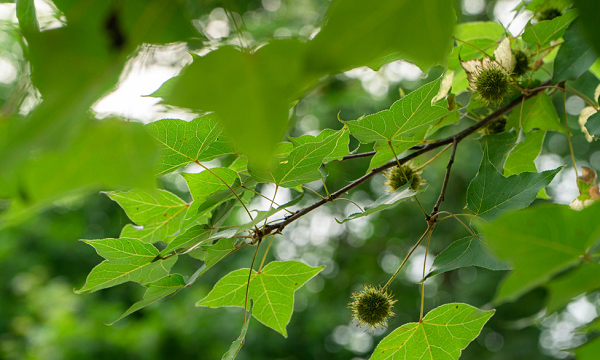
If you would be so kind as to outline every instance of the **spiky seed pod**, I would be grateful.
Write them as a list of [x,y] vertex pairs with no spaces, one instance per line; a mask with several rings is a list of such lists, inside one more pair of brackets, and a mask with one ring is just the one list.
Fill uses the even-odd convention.
[[483,130],[484,134],[489,135],[493,134],[497,134],[505,131],[506,124],[507,120],[506,117],[503,117],[498,120],[493,122],[486,126]]
[[398,300],[393,300],[393,295],[389,293],[380,286],[365,285],[363,290],[352,294],[353,300],[348,304],[348,308],[353,311],[352,318],[358,320],[358,326],[368,325],[367,331],[373,333],[375,329],[386,328],[388,319],[394,317],[395,313],[392,311],[394,303]]
[[488,66],[484,66],[480,67],[474,77],[471,87],[474,92],[481,97],[482,100],[488,103],[495,104],[501,103],[510,91],[510,78],[508,74],[499,64],[490,61]]
[[394,192],[405,185],[410,182],[410,188],[415,191],[418,191],[423,181],[421,176],[421,172],[414,169],[411,164],[406,164],[399,166],[390,169],[383,173],[387,180],[383,184],[389,187],[388,192]]
[[559,9],[555,8],[548,8],[544,10],[543,10],[539,13],[537,17],[539,21],[542,21],[551,20],[557,17],[562,15],[561,11]]
[[513,69],[513,74],[517,77],[523,76],[524,75],[528,72],[529,68],[529,60],[527,56],[523,51],[519,50],[518,49],[515,53],[516,62],[514,70]]

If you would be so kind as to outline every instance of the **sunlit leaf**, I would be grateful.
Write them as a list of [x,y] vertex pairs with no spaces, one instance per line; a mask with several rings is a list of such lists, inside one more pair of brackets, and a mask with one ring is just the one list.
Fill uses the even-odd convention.
[[172,294],[179,289],[185,286],[186,283],[184,278],[179,274],[171,274],[151,283],[147,284],[146,283],[147,289],[142,300],[135,303],[117,319],[108,325],[111,325],[125,317],[145,307],[150,305],[163,298]]
[[537,172],[537,169],[534,163],[534,161],[538,156],[541,151],[542,146],[546,132],[539,130],[537,131],[532,131],[528,133],[526,139],[517,144],[513,150],[510,153],[504,165],[504,176],[509,176],[513,174],[519,174],[523,172]]
[[229,190],[236,180],[239,179],[237,172],[228,168],[213,168],[197,173],[182,173],[182,175],[186,181],[190,192],[194,201],[190,204],[189,211],[190,214],[195,214],[200,206],[209,196],[221,191]]
[[293,149],[285,158],[279,159],[278,163],[270,167],[266,170],[262,170],[256,166],[251,161],[249,164],[249,171],[253,178],[258,182],[269,182],[274,183],[279,186],[288,188],[314,181],[322,178],[319,168],[326,158],[331,158],[331,156],[338,157],[339,149],[347,147],[349,130],[345,127],[338,131],[328,133],[326,137],[324,136],[320,142],[308,142],[293,148]]
[[551,40],[555,40],[560,38],[570,23],[574,21],[577,16],[577,11],[573,10],[570,10],[561,16],[555,18],[551,20],[541,21],[534,25],[525,28],[522,38],[525,42],[529,43],[542,45],[545,44]]
[[476,266],[492,270],[510,270],[512,267],[505,262],[499,260],[487,250],[485,243],[481,237],[474,237],[470,236],[458,240],[454,242],[438,255],[435,258],[432,266],[432,270],[426,275],[425,279],[438,274],[464,267]]
[[[300,137],[296,138],[289,138],[294,147],[309,143],[318,143],[323,141],[333,135],[337,130],[325,129],[316,136],[308,135],[304,135]],[[349,137],[343,136],[331,153],[321,162],[326,163],[335,160],[341,160],[345,156],[349,154]]]
[[503,281],[495,298],[495,303],[500,303],[515,300],[528,291],[547,282],[553,276],[579,262],[581,258],[590,248],[600,235],[600,227],[596,226],[600,213],[600,205],[594,205],[581,211],[571,210],[568,206],[562,205],[549,204],[534,207],[515,212],[508,213],[483,229],[487,239],[488,246],[498,257],[511,263],[514,269]]
[[157,249],[152,245],[136,239],[130,239],[124,238],[114,239],[91,240],[83,240],[87,243],[94,247],[99,255],[106,259],[94,268],[87,277],[85,285],[80,289],[75,291],[78,293],[87,293],[114,286],[130,281],[134,281],[144,284],[153,282],[167,275],[170,269],[177,260],[176,256],[163,260],[155,260],[159,253]]
[[369,360],[408,360],[419,359],[436,360],[440,359],[449,360],[457,360],[460,356],[463,349],[478,336],[486,322],[494,314],[495,310],[483,311],[466,304],[450,303],[438,307],[431,311],[424,317],[422,322],[405,324],[393,331],[381,341],[371,356]]
[[[294,292],[322,270],[324,266],[314,268],[297,261],[290,261],[280,262],[276,261],[267,264],[259,274],[253,270],[250,282],[248,298],[254,299],[254,311],[253,315],[257,320],[287,337],[286,327],[290,320],[293,310]],[[233,306],[244,307],[247,281],[248,281],[249,269],[239,269],[230,273],[217,282],[209,294],[197,303],[197,306],[212,307]]]
[[484,151],[484,155],[477,175],[470,184],[467,191],[467,207],[477,215],[486,220],[492,220],[502,213],[507,211],[520,209],[526,207],[533,201],[540,190],[550,184],[552,180],[562,167],[552,170],[545,171],[540,173],[533,173],[527,172],[516,175],[505,177],[490,163],[487,151]]
[[162,189],[159,189],[154,192],[149,192],[141,190],[133,190],[126,192],[110,192],[106,194],[121,206],[131,220],[137,224],[144,227],[144,231],[143,236],[139,238],[146,242],[152,243],[158,241],[162,241],[167,243],[172,240],[167,237],[173,234],[180,229],[185,212],[189,206],[185,202],[175,195]]
[[528,132],[535,128],[542,130],[551,130],[565,132],[564,128],[562,125],[550,98],[545,92],[532,98],[528,99],[521,105],[514,108],[508,118],[506,128],[509,129],[513,127],[516,129],[522,128],[524,132]]
[[233,145],[222,136],[219,138],[222,130],[217,121],[214,115],[209,114],[195,119],[189,122],[176,119],[164,119],[146,125],[150,132],[158,141],[161,147],[161,156],[158,162],[157,169],[157,175],[162,175],[173,171],[190,163],[208,161],[225,154],[229,154],[234,152]]

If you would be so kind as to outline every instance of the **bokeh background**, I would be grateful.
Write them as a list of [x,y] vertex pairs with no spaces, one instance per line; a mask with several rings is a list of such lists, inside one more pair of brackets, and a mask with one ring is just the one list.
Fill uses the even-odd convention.
[[[19,225],[0,232],[0,359],[219,359],[239,333],[243,310],[235,308],[195,308],[194,303],[205,296],[220,277],[239,267],[249,267],[253,250],[241,251],[221,262],[197,283],[166,302],[152,305],[110,326],[106,326],[143,295],[144,288],[134,282],[86,295],[76,295],[72,290],[81,287],[89,271],[101,260],[91,247],[76,240],[118,237],[121,227],[130,222],[120,207],[101,193],[56,202],[53,207]],[[320,208],[289,226],[274,243],[268,259],[300,260],[312,265],[326,265],[326,269],[297,292],[287,339],[253,320],[238,359],[365,359],[387,333],[406,322],[418,321],[420,294],[416,282],[420,279],[426,250],[421,246],[391,288],[398,300],[390,327],[372,335],[355,326],[346,307],[352,292],[361,289],[364,283],[385,283],[426,227],[417,203],[407,202],[391,210],[340,225],[334,221],[357,211],[352,203],[339,201]],[[223,6],[234,7],[234,16],[242,18],[246,27],[244,37],[257,44],[269,37],[312,37],[329,3],[321,0],[212,1],[189,1],[195,18],[193,25],[209,39],[204,43],[141,47],[129,61],[117,88],[93,106],[98,119],[113,115],[144,122],[170,117],[192,119],[195,114],[158,104],[158,99],[146,97],[190,61],[189,51],[201,53],[222,43],[236,43],[235,30]],[[556,314],[544,314],[545,289],[536,289],[514,303],[502,305],[480,335],[463,353],[462,359],[538,359],[569,358],[568,350],[586,340],[572,331],[596,318],[600,309],[600,296],[596,293],[577,299]],[[363,67],[329,78],[296,105],[289,135],[314,134],[325,128],[342,128],[337,116],[348,121],[389,107],[397,98],[442,74],[441,66],[425,74],[408,62],[396,61],[376,71]],[[487,307],[504,273],[477,268],[466,268],[436,276],[426,283],[425,311],[447,302],[464,302],[479,307]],[[10,95],[28,73],[14,5],[0,0],[0,104],[10,104]],[[532,15],[525,12],[516,18],[512,10],[520,1],[456,0],[458,21],[498,20],[516,36]],[[482,152],[476,137],[459,148],[443,209],[457,213],[464,212],[466,187],[477,172]],[[567,96],[567,110],[578,164],[600,170],[600,146],[585,141],[576,120],[584,104],[579,98]],[[369,158],[327,164],[327,187],[331,192],[366,173]],[[544,170],[570,163],[566,134],[548,133],[537,170]],[[452,242],[468,234],[459,224],[447,219],[434,230],[427,262]],[[419,199],[429,210],[437,198],[447,160],[447,153],[423,172],[429,188]],[[569,166],[552,183],[547,193],[557,202],[568,203],[578,196],[573,171]],[[350,199],[363,207],[384,194],[383,176],[377,176],[348,195]],[[60,27],[61,17],[50,0],[35,1],[40,25],[44,28]],[[162,177],[162,186],[186,199],[188,189],[180,175]],[[588,71],[573,85],[591,97],[599,80]],[[173,271],[190,275],[201,263],[186,257],[180,259]],[[24,114],[40,100],[33,92],[19,107]],[[293,196],[288,190],[280,189],[276,201],[281,203]],[[268,202],[257,197],[252,207],[266,209]],[[273,196],[274,187],[264,186],[258,189],[267,197]],[[234,158],[224,158],[209,165],[227,165]],[[309,184],[314,190],[325,194],[320,182]],[[308,193],[300,207],[317,200]],[[562,118],[561,94],[554,99]],[[472,120],[462,119],[459,127],[468,126]],[[468,93],[458,98],[468,102]],[[354,139],[351,149],[359,145]]]

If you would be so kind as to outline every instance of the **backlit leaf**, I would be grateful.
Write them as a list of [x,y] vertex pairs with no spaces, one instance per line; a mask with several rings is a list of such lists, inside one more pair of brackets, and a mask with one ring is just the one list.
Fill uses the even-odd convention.
[[[287,261],[283,262],[275,261],[266,265],[260,273],[253,271],[250,282],[248,298],[254,299],[254,310],[253,315],[257,320],[287,337],[286,327],[290,320],[293,310],[294,292],[322,270],[324,266],[314,268],[297,261]],[[197,303],[197,306],[213,307],[232,306],[244,307],[247,281],[248,281],[249,269],[239,269],[230,273],[217,282],[209,294]]]
[[541,151],[542,146],[546,132],[541,130],[536,131],[532,131],[528,133],[526,139],[517,144],[513,150],[510,153],[504,165],[504,176],[509,176],[513,174],[519,174],[523,172],[537,172],[537,169],[534,163],[534,161],[538,156]]
[[535,128],[542,130],[551,130],[565,132],[564,128],[562,125],[550,98],[545,92],[532,98],[528,99],[521,105],[514,108],[508,118],[506,128],[509,129],[513,127],[516,129],[522,128],[524,132],[528,132]]
[[570,23],[574,21],[577,16],[577,12],[574,10],[570,10],[561,16],[555,18],[551,20],[541,21],[534,25],[527,27],[524,32],[522,38],[527,43],[543,45],[552,40],[560,38]]
[[420,323],[408,323],[396,329],[381,341],[371,356],[369,360],[411,360],[416,359],[439,360],[457,360],[460,356],[463,349],[478,336],[486,322],[494,314],[495,310],[483,311],[466,304],[450,303],[436,308],[428,313]]

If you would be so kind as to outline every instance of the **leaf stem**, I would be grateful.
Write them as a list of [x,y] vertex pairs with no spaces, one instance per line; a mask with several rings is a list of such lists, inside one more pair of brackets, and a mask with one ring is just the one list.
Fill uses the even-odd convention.
[[579,182],[577,181],[578,175],[577,169],[576,162],[573,149],[571,135],[569,127],[568,119],[568,115],[566,105],[566,93],[567,92],[563,91],[564,115],[565,113],[565,125],[567,134],[567,138],[571,157],[572,158],[573,166],[575,173],[576,181],[579,189]]
[[268,244],[267,248],[264,253],[258,272],[260,273],[262,269],[267,255],[269,251],[271,245],[273,241],[275,234],[273,234],[270,236],[270,240]]
[[424,286],[426,279],[425,280],[426,265],[427,255],[432,233],[433,232],[429,231],[427,244],[426,245],[425,253],[423,263],[423,274],[422,276],[424,280],[421,283],[421,295],[420,316],[420,321],[418,322],[422,322],[423,318],[424,302]]
[[256,247],[249,271],[248,279],[247,282],[245,298],[244,311],[244,319],[243,324],[245,324],[246,320],[245,313],[246,315],[247,308],[249,289],[249,287],[254,264],[258,250],[262,241],[259,241]]

